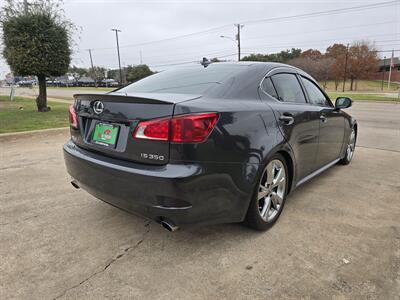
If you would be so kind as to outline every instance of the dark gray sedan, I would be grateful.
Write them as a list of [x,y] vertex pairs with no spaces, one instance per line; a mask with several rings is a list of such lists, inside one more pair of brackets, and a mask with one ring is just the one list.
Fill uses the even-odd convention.
[[358,129],[356,121],[342,110],[351,106],[352,102],[349,98],[337,98],[335,106],[314,79],[301,70],[284,64],[242,62],[238,63],[214,63],[207,66],[197,65],[161,72],[105,95],[85,94],[75,95],[75,102],[70,108],[71,139],[64,145],[64,153],[67,169],[72,178],[73,187],[82,188],[99,199],[130,212],[138,214],[159,222],[170,231],[191,224],[206,224],[244,221],[254,229],[265,230],[274,224],[281,214],[287,195],[297,187],[337,163],[348,164],[353,157]]

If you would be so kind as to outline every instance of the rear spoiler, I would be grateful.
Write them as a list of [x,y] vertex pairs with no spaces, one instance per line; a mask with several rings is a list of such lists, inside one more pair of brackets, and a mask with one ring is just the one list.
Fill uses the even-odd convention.
[[80,100],[98,101],[98,100],[106,102],[134,103],[149,104],[173,104],[185,101],[193,100],[201,97],[201,95],[183,94],[156,93],[141,93],[127,94],[110,93],[106,94],[76,94],[73,96],[75,100],[79,101]]

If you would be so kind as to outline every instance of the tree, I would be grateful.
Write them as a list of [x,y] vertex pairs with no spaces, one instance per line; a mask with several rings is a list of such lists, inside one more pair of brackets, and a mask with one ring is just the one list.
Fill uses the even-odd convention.
[[317,60],[322,59],[323,55],[322,54],[319,50],[313,49],[309,49],[301,53],[300,57],[312,59],[310,60]]
[[105,72],[106,70],[104,67],[94,66],[94,68],[90,68],[88,71],[87,75],[93,79],[95,80],[95,83],[97,87],[97,83],[102,80],[105,76]]
[[66,73],[71,60],[71,35],[74,28],[73,24],[63,16],[59,0],[46,0],[48,1],[35,0],[28,4],[15,0],[7,0],[6,5],[2,8],[1,13],[2,37],[4,46],[3,51],[3,55],[14,74],[23,76],[36,75],[39,82],[39,95],[36,100],[39,113],[50,110],[47,106],[46,81],[46,77],[51,76],[60,76]]
[[320,81],[322,82],[324,91],[327,87],[327,81],[331,79],[332,79],[331,69],[335,62],[336,61],[332,58],[328,57],[325,54],[323,57],[317,60],[317,64],[318,74],[316,78]]
[[112,70],[108,70],[107,78],[110,78],[115,80],[119,82],[120,82],[119,79],[119,69],[110,69]]
[[331,58],[335,61],[331,64],[331,76],[335,83],[335,90],[337,91],[339,83],[342,79],[344,75],[345,64],[347,48],[345,45],[341,44],[337,44],[335,43],[334,45],[330,46],[326,49],[326,57]]
[[139,80],[143,78],[153,74],[153,73],[147,65],[143,64],[142,65],[130,66],[126,67],[124,71],[126,75],[126,80],[129,82],[134,82]]
[[292,48],[292,49],[279,52],[280,53],[264,54],[253,54],[244,57],[240,60],[245,61],[254,61],[273,62],[277,62],[284,63],[288,62],[288,61],[298,57],[301,55],[301,49]]
[[[348,63],[348,71],[350,78],[351,82],[350,86],[350,90],[357,89],[357,81],[360,79],[369,79],[374,72],[378,69],[378,58],[376,50],[367,42],[356,42],[349,48]],[[355,86],[353,85],[355,81]]]
[[[302,56],[294,59],[288,62],[288,64],[292,65],[299,68],[303,70],[312,76],[317,80],[323,83],[323,88],[326,89],[327,84],[327,80],[331,79],[330,69],[334,61],[332,58],[326,57],[321,54],[320,58],[317,59],[318,55],[317,56],[313,55],[307,55],[306,53],[306,57]],[[315,57],[313,58],[310,57]]]
[[78,67],[76,66],[71,66],[73,67],[69,67],[68,72],[69,73],[77,80],[79,80],[81,77],[86,76],[90,72],[85,68]]

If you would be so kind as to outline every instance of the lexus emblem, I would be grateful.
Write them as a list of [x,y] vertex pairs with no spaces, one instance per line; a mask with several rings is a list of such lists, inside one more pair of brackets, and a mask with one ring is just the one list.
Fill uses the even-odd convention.
[[104,109],[104,105],[103,102],[99,101],[95,101],[93,104],[93,109],[96,114],[100,114],[102,113]]

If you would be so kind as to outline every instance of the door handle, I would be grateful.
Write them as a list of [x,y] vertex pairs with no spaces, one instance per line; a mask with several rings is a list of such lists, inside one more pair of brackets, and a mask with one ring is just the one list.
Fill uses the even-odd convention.
[[282,114],[279,118],[280,121],[285,125],[292,125],[294,122],[294,117],[292,115],[286,114]]
[[320,120],[324,123],[326,123],[328,119],[326,119],[328,118],[323,115],[320,115]]

